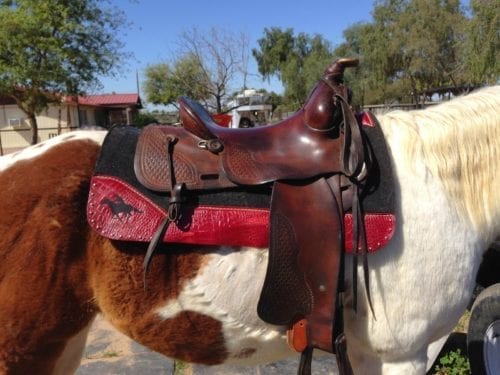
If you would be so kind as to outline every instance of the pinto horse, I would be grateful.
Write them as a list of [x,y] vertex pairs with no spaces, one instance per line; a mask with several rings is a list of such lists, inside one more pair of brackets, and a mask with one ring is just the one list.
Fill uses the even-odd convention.
[[[167,244],[157,252],[149,270],[147,290],[143,285],[143,262],[146,244],[108,240],[98,235],[88,225],[85,214],[90,181],[105,131],[79,131],[66,134],[0,159],[0,372],[9,374],[34,373],[70,373],[78,367],[89,329],[96,314],[100,313],[116,328],[138,342],[166,356],[200,364],[253,364],[276,361],[294,355],[286,343],[286,328],[265,323],[258,318],[256,307],[265,276],[269,252],[265,249]],[[463,313],[471,297],[482,254],[500,233],[500,89],[498,85],[427,109],[408,112],[396,111],[380,116],[379,120],[390,151],[395,177],[397,225],[393,239],[382,251],[369,255],[369,276],[374,315],[370,312],[365,292],[361,290],[356,314],[352,309],[353,297],[349,286],[345,296],[345,330],[351,366],[356,374],[424,374],[430,359]],[[346,268],[351,267],[352,258],[347,255]],[[346,272],[347,284],[352,284],[351,276]],[[363,272],[359,272],[360,286],[363,281]]]

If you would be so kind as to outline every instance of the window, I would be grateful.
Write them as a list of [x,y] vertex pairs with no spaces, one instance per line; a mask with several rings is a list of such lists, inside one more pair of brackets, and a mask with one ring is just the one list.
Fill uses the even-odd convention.
[[21,119],[17,118],[9,118],[8,121],[9,126],[18,128],[19,127],[21,126]]

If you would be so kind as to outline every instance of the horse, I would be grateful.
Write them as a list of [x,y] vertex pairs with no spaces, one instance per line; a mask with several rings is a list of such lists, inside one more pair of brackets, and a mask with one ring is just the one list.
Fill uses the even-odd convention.
[[[147,289],[143,283],[143,262],[146,244],[105,239],[91,229],[86,218],[86,207],[93,170],[106,132],[96,130],[71,132],[0,158],[0,372],[8,374],[26,373],[51,374],[71,373],[78,367],[93,319],[99,313],[117,329],[139,343],[168,357],[206,365],[234,364],[247,365],[277,361],[296,355],[286,344],[286,327],[265,323],[257,316],[256,307],[265,276],[269,256],[266,248],[171,244],[162,244],[149,268]],[[348,355],[354,374],[424,374],[431,358],[464,312],[473,292],[476,274],[484,252],[500,233],[500,86],[484,89],[423,110],[388,112],[378,118],[389,149],[393,170],[397,221],[394,237],[382,250],[368,256],[372,311],[369,307],[366,291],[360,287],[356,313],[353,309],[352,274],[346,273],[344,321]],[[346,255],[346,270],[352,267],[353,257]],[[363,282],[363,272],[358,272],[360,286]]]

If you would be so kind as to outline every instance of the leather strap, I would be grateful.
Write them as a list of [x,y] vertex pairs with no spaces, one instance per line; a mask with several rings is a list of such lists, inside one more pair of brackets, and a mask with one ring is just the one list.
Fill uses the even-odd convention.
[[170,191],[171,193],[168,204],[168,214],[158,227],[151,240],[148,246],[143,263],[144,274],[143,279],[144,289],[146,289],[146,277],[153,254],[161,243],[170,224],[170,223],[177,222],[181,217],[181,205],[185,200],[184,196],[185,184],[183,183],[176,183],[173,159],[174,146],[178,140],[174,137],[170,136],[167,140],[167,154],[168,160],[167,167],[169,175],[170,187]]
[[313,348],[312,346],[308,346],[301,354],[300,359],[298,370],[298,375],[310,375],[311,373],[311,364],[312,360]]
[[348,358],[347,353],[347,344],[346,339],[343,333],[339,335],[335,341],[335,350],[337,363],[339,371],[339,375],[352,375],[353,371]]

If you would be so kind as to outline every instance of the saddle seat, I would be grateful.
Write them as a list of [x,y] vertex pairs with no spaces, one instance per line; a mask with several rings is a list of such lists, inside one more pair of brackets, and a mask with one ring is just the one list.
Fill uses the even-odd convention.
[[[186,129],[216,145],[219,149],[212,151],[220,155],[224,171],[230,181],[240,185],[256,185],[283,179],[302,179],[339,170],[339,142],[331,142],[331,135],[312,130],[304,123],[304,113],[303,109],[291,117],[276,124],[256,128],[236,129],[230,129],[219,126],[211,118],[207,111],[198,103],[186,98],[179,99],[181,121]],[[197,129],[204,129],[203,133]]]
[[[325,72],[323,79],[315,88],[302,108],[291,117],[275,124],[255,128],[237,129],[222,127],[215,123],[208,112],[197,102],[185,97],[179,99],[181,123],[187,131],[200,138],[207,141],[206,147],[214,153],[220,154],[224,171],[229,180],[239,185],[256,185],[279,180],[300,180],[330,173],[342,172],[341,163],[343,143],[335,141],[339,138],[341,122],[346,120],[346,113],[351,113],[346,102],[339,100],[332,100],[331,90],[333,86],[338,87],[345,68],[357,65],[357,59],[341,59]],[[343,98],[346,93],[341,93]]]

